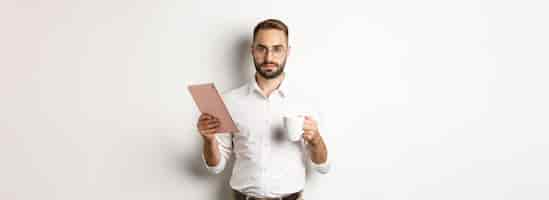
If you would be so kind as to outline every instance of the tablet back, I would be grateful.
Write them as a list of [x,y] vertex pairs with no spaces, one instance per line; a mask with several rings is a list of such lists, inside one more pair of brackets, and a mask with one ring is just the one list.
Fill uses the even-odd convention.
[[239,131],[234,122],[218,91],[215,87],[213,83],[208,83],[206,84],[191,85],[187,87],[193,98],[195,103],[199,109],[203,113],[207,113],[214,116],[218,118],[220,122],[220,126],[218,129],[218,133],[226,133],[239,132]]

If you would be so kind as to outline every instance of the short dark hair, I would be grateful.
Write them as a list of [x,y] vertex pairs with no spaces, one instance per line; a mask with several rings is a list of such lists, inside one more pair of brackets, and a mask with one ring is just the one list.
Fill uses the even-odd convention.
[[287,41],[288,43],[288,27],[281,21],[277,19],[269,19],[262,21],[255,26],[253,34],[253,41],[255,41],[256,35],[260,30],[264,30],[273,29],[279,30],[284,32],[286,36]]

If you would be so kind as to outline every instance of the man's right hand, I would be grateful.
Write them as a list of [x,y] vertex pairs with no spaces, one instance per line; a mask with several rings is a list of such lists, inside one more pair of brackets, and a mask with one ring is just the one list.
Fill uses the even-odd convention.
[[198,120],[197,127],[201,135],[206,142],[210,142],[214,141],[215,137],[215,134],[220,125],[220,124],[219,120],[215,117],[211,115],[206,113],[202,113]]

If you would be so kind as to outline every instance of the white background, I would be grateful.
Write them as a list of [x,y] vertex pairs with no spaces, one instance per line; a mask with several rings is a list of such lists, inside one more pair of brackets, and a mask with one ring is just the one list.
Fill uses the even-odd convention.
[[217,176],[207,174],[200,161],[201,139],[193,130],[197,111],[186,87],[190,83],[214,82],[222,92],[235,88],[250,78],[253,70],[248,48],[253,27],[260,20],[272,17],[282,19],[290,26],[290,41],[293,51],[288,60],[287,71],[315,96],[323,106],[330,140],[329,151],[335,163],[330,174],[311,176],[306,189],[306,199],[392,199],[396,200],[481,199],[549,199],[549,79],[549,14],[547,1],[471,1],[402,0],[309,2],[285,1],[211,1],[55,0],[49,1],[9,0],[0,3],[0,199],[41,199],[46,200],[99,199],[227,199],[229,170]]

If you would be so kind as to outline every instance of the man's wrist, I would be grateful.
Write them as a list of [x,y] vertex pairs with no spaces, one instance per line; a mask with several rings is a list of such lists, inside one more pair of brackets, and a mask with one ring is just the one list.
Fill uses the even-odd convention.
[[214,144],[216,141],[215,137],[207,137],[203,136],[203,138],[204,144],[209,145]]

